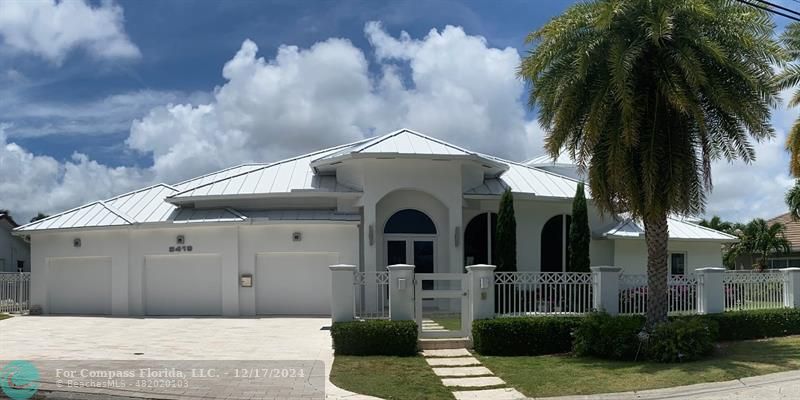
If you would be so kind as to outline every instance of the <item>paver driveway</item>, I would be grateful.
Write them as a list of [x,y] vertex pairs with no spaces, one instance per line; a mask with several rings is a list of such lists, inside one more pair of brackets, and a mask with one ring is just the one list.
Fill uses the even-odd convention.
[[[329,318],[130,318],[70,316],[23,316],[0,321],[0,359],[57,360],[133,360],[140,359],[163,360],[320,360],[324,362],[326,379],[329,375],[333,357],[329,327],[331,323]],[[327,381],[326,389],[329,398],[357,398],[350,393],[337,388]]]

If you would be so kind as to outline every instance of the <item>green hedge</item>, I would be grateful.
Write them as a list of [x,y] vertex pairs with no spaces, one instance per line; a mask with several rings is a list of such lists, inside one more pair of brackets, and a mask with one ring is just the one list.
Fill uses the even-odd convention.
[[370,321],[337,322],[332,325],[331,333],[335,355],[381,355],[412,356],[417,354],[418,333],[417,324],[413,321],[368,320]]
[[643,358],[642,341],[637,337],[644,327],[645,319],[641,316],[619,316],[613,317],[605,313],[592,313],[585,317],[575,331],[573,347],[575,354],[582,356],[591,356],[608,359],[627,360],[639,359]]
[[717,334],[716,323],[705,318],[695,317],[691,318],[677,318],[661,324],[656,325],[646,340],[646,358],[658,362],[680,362],[697,360],[705,357],[713,353],[715,345],[715,339]]
[[759,310],[753,311],[738,311],[707,315],[702,317],[715,322],[719,326],[718,340],[725,341],[756,339],[800,334],[800,309],[784,309]]
[[661,362],[684,361],[701,358],[713,350],[713,342],[718,341],[747,340],[800,334],[800,309],[771,309],[773,310],[741,311],[699,316],[681,316],[671,317],[668,323],[661,325],[648,334],[646,345],[639,336],[645,321],[643,316],[622,316],[612,317],[602,313],[595,313],[582,317],[557,317],[553,316],[502,318],[474,321],[473,326],[473,345],[478,354],[507,356],[552,354],[572,351],[578,355],[627,360],[647,358]]
[[572,346],[572,333],[580,323],[583,317],[549,316],[539,317],[499,318],[474,321],[472,326],[473,344],[475,351],[484,355],[535,355],[565,353],[570,351]]

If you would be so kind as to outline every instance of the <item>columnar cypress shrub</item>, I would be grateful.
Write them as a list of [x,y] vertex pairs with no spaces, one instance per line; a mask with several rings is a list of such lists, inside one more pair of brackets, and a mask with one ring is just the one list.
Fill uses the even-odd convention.
[[497,242],[496,248],[497,250],[497,272],[516,272],[517,269],[516,260],[517,262],[516,251],[517,242],[516,237],[516,222],[514,213],[513,196],[510,189],[506,189],[501,198],[499,207],[496,236]]
[[579,182],[572,206],[572,218],[569,230],[569,241],[571,250],[570,255],[570,269],[574,272],[590,272],[590,256],[589,252],[590,246],[591,236],[588,218],[587,204],[584,189],[584,182]]

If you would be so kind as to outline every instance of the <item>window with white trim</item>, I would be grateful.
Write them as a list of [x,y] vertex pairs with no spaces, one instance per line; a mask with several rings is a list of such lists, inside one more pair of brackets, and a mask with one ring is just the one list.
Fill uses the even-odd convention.
[[670,253],[669,259],[670,267],[670,275],[684,275],[686,272],[686,263],[687,257],[686,253]]

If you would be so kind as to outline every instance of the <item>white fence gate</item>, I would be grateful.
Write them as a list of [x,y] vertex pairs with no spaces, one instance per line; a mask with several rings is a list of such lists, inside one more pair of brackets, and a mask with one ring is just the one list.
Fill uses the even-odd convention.
[[14,272],[2,272],[0,275],[0,312],[5,313],[21,313],[28,312],[30,307],[30,272],[24,272],[18,273]]
[[419,331],[419,338],[441,338],[445,337],[460,338],[468,336],[468,328],[470,324],[469,305],[469,290],[466,274],[456,273],[416,273],[414,277],[415,289],[414,293],[415,301],[415,317]]

